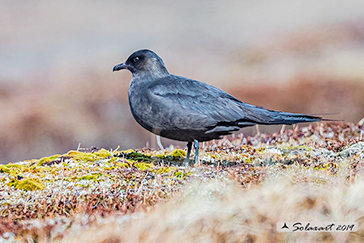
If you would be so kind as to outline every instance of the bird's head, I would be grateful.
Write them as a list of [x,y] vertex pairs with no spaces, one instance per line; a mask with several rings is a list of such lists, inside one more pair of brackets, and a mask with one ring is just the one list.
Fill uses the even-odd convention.
[[124,69],[128,70],[135,76],[156,78],[164,76],[169,74],[165,66],[163,61],[157,54],[150,50],[145,49],[141,50],[135,52],[129,56],[127,60],[123,63],[114,66],[113,71],[118,71]]

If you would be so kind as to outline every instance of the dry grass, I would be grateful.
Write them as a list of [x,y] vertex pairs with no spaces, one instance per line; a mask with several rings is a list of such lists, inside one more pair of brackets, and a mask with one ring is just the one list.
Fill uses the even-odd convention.
[[[19,242],[233,242],[346,242],[364,241],[364,228],[361,224],[364,214],[363,199],[364,180],[362,126],[339,122],[328,122],[290,129],[282,129],[279,133],[257,135],[253,137],[238,135],[233,140],[225,139],[215,142],[206,143],[200,154],[204,164],[194,167],[167,166],[170,162],[175,163],[182,158],[172,158],[172,154],[184,154],[144,149],[139,154],[116,151],[97,150],[71,151],[65,154],[0,166],[0,224],[0,239]],[[280,221],[343,222],[359,222],[359,232],[303,233],[278,233],[275,224]]]
[[[223,242],[362,242],[364,238],[364,226],[362,225],[364,214],[363,198],[364,182],[363,178],[359,178],[353,181],[347,181],[348,172],[345,165],[341,165],[337,176],[333,177],[322,171],[316,171],[299,166],[293,166],[289,169],[284,171],[277,167],[271,167],[267,169],[268,176],[262,184],[245,188],[231,180],[220,178],[194,182],[187,186],[183,195],[165,204],[161,204],[149,213],[140,213],[123,223],[123,217],[114,219],[110,222],[98,224],[80,234],[72,233],[61,242]],[[276,229],[276,223],[281,221],[342,222],[359,222],[359,231],[355,233],[344,233],[340,232],[326,233],[306,233],[302,232],[290,233],[279,233]]]

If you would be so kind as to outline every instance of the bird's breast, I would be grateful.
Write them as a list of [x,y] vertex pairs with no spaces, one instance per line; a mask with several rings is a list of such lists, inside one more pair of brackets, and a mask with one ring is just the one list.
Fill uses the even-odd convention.
[[158,125],[158,120],[157,113],[154,106],[150,96],[148,93],[148,89],[145,85],[131,84],[128,91],[129,99],[129,103],[132,115],[137,122],[144,128],[153,133],[158,134],[160,133]]

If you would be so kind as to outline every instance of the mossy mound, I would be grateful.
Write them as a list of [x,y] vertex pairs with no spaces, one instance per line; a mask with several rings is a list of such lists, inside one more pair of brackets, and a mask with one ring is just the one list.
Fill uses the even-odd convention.
[[10,186],[18,189],[26,191],[43,190],[45,186],[40,182],[36,179],[23,178],[20,180],[13,180],[7,184]]

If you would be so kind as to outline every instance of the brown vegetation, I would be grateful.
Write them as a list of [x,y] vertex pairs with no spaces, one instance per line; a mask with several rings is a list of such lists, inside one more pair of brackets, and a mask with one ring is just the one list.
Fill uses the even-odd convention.
[[[183,242],[272,242],[293,241],[300,242],[307,238],[311,242],[361,242],[364,236],[361,222],[364,215],[364,209],[361,205],[363,185],[363,156],[362,125],[338,122],[314,123],[307,127],[282,128],[279,132],[271,134],[260,134],[249,138],[237,133],[235,138],[206,143],[199,152],[203,163],[195,167],[172,166],[184,153],[180,151],[173,152],[145,149],[136,153],[132,151],[110,151],[94,149],[75,151],[14,164],[2,165],[0,169],[0,189],[2,193],[0,200],[0,228],[1,238],[9,240],[47,242],[173,242],[177,240]],[[301,233],[281,233],[276,230],[276,223],[282,221],[341,222],[359,222],[359,232]]]

